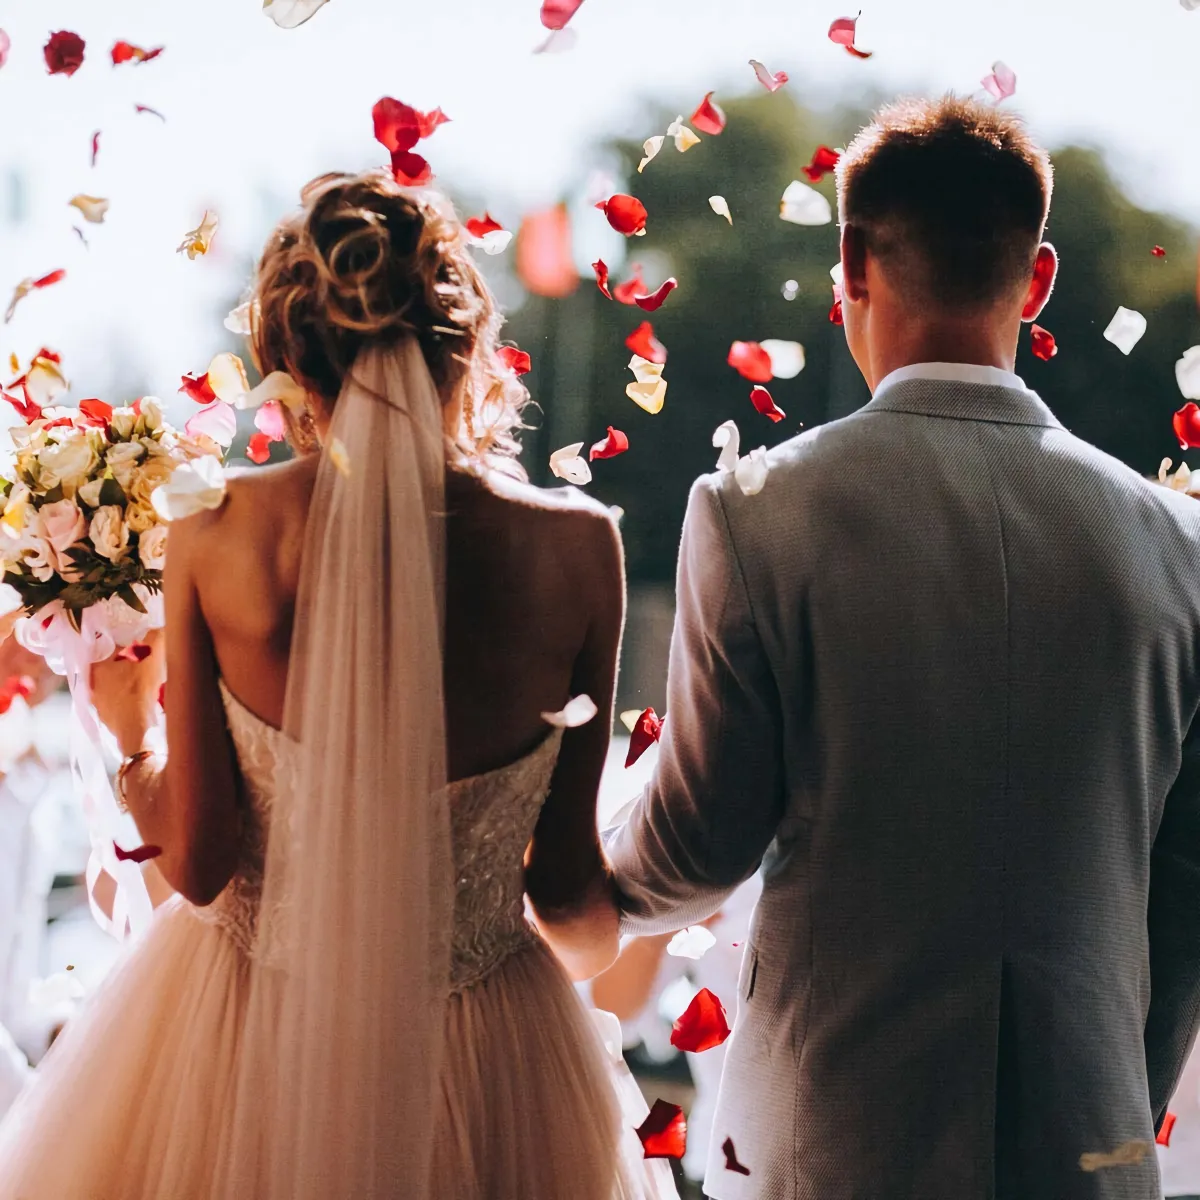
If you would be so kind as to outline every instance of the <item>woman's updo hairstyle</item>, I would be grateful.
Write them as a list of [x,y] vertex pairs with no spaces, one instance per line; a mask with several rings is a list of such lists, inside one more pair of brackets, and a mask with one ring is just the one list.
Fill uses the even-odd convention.
[[[388,346],[409,335],[417,339],[444,404],[462,396],[461,427],[447,429],[447,436],[463,457],[518,471],[516,434],[528,393],[497,353],[501,315],[467,248],[461,225],[447,202],[432,192],[403,189],[384,171],[356,175],[334,174],[315,179],[302,190],[300,209],[282,220],[271,235],[259,263],[251,297],[251,344],[259,372],[285,371],[330,413],[359,352],[369,345]],[[305,454],[318,448],[311,415],[289,416],[293,446]]]

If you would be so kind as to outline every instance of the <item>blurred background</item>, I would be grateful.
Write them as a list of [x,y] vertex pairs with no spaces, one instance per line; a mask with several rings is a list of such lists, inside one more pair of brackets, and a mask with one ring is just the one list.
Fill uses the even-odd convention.
[[[998,59],[1018,75],[1014,106],[1053,150],[1057,184],[1049,234],[1063,260],[1059,286],[1040,323],[1056,336],[1058,357],[1038,361],[1023,338],[1017,369],[1069,428],[1147,474],[1177,451],[1169,418],[1181,402],[1173,364],[1200,336],[1197,283],[1200,16],[1173,0],[1010,0],[1004,5],[965,5],[954,0],[875,0],[861,13],[857,43],[875,55],[856,60],[826,38],[831,20],[854,13],[828,0],[585,0],[554,52],[533,53],[545,40],[537,0],[331,0],[306,26],[286,32],[262,17],[260,1],[0,0],[0,26],[13,42],[0,76],[0,302],[20,279],[66,268],[65,281],[28,297],[0,333],[0,352],[25,360],[42,345],[61,353],[74,400],[95,395],[117,404],[157,394],[180,424],[195,407],[175,393],[183,372],[202,372],[216,351],[244,349],[221,321],[240,299],[267,231],[314,174],[385,164],[387,154],[372,137],[371,106],[384,94],[452,119],[419,147],[464,217],[489,214],[518,236],[503,254],[480,259],[509,317],[508,336],[533,357],[524,461],[534,482],[549,483],[548,454],[567,443],[601,441],[609,424],[629,435],[628,453],[593,465],[592,495],[622,509],[631,598],[618,708],[663,707],[675,552],[690,481],[715,465],[711,432],[729,417],[740,423],[743,449],[773,444],[859,407],[868,396],[829,312],[837,226],[802,227],[779,220],[779,197],[820,146],[843,147],[878,103],[899,93],[975,93]],[[732,340],[798,340],[808,361],[800,376],[770,386],[787,419],[774,426],[748,404],[749,385],[724,362]],[[666,407],[652,417],[625,398],[628,335],[648,316],[668,351]],[[83,843],[63,788],[64,833],[55,841],[63,930],[42,963],[46,974],[81,956],[68,886],[81,868]],[[670,141],[639,176],[643,140],[693,112],[709,90],[728,115],[727,129],[680,155]],[[604,298],[589,265],[602,256],[618,283],[640,264],[649,288],[674,275],[680,288],[653,315]],[[635,193],[650,212],[647,237],[623,239],[592,206],[616,190]],[[47,75],[41,47],[60,28],[86,39],[86,62],[72,78]],[[1145,314],[1149,331],[1127,358],[1101,336],[1119,304]],[[208,208],[221,218],[210,254],[191,262],[174,249]],[[637,790],[617,746],[601,807],[611,813]],[[112,67],[108,50],[117,39],[166,50],[147,64]],[[66,202],[81,192],[112,201],[103,225],[86,225]],[[769,95],[746,64],[755,57],[791,79]],[[713,213],[708,197],[726,197],[733,225]],[[36,710],[43,726],[62,719],[54,706]],[[814,185],[832,201],[832,177]],[[252,431],[247,414],[234,454]],[[54,761],[53,728],[42,752]]]

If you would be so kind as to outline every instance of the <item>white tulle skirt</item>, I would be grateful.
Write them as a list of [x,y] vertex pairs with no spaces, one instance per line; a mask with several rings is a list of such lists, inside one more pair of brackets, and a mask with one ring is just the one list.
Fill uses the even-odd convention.
[[[229,1187],[221,1173],[230,1137],[254,1136],[254,1130],[230,1129],[253,965],[220,928],[202,921],[178,898],[162,908],[149,931],[61,1035],[28,1088],[0,1126],[0,1200],[211,1200]],[[643,1162],[634,1129],[647,1111],[631,1078],[620,1079],[586,1010],[551,952],[539,941],[507,958],[488,978],[452,998],[447,1016],[446,1058],[440,1097],[431,1198],[451,1200],[664,1200],[676,1195],[666,1164]],[[257,1113],[265,1131],[271,1119],[269,1101]]]

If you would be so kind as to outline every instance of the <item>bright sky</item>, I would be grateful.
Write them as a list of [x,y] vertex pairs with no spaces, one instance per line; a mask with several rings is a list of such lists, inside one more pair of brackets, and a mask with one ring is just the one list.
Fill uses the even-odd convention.
[[[1028,0],[967,4],[959,0],[866,0],[857,40],[876,57],[858,62],[825,38],[830,21],[855,9],[827,0],[586,0],[572,23],[579,44],[567,55],[534,57],[529,51],[543,38],[536,0],[331,0],[306,27],[282,32],[261,15],[259,0],[0,0],[0,24],[14,44],[0,76],[0,308],[17,279],[66,266],[68,282],[28,299],[0,337],[0,351],[27,355],[41,343],[63,350],[78,395],[104,394],[118,361],[137,365],[145,390],[169,396],[182,370],[202,368],[224,332],[212,317],[216,304],[239,287],[270,222],[314,173],[385,161],[371,135],[370,106],[386,93],[425,109],[441,105],[454,120],[424,146],[442,180],[507,222],[579,184],[593,167],[588,145],[614,131],[646,136],[640,100],[649,96],[686,115],[709,88],[727,96],[756,87],[746,61],[753,56],[789,73],[801,96],[820,105],[870,92],[974,90],[995,59],[1006,61],[1019,76],[1016,104],[1051,144],[1079,138],[1105,147],[1119,176],[1137,201],[1200,221],[1200,12],[1186,12],[1176,0]],[[76,30],[88,43],[88,60],[74,78],[47,77],[41,51],[49,31]],[[217,209],[222,221],[212,259],[190,262],[173,251],[207,206]],[[75,215],[65,202],[78,191],[112,199],[107,224],[87,227],[90,252],[71,233]],[[167,48],[160,60],[112,69],[107,50],[118,39]],[[24,221],[10,221],[9,172],[22,178]],[[99,165],[89,167],[91,134],[102,130]],[[132,111],[136,101],[162,110],[168,123]]]

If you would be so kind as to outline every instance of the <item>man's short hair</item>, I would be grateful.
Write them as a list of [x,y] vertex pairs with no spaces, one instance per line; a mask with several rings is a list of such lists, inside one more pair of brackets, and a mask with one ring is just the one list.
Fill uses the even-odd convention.
[[922,302],[942,306],[982,307],[1008,296],[1029,279],[1048,215],[1053,175],[1048,153],[1034,141],[1019,118],[1007,110],[950,95],[938,100],[906,100],[884,107],[856,137],[838,163],[839,219],[863,230],[870,252],[880,258],[894,287]]

